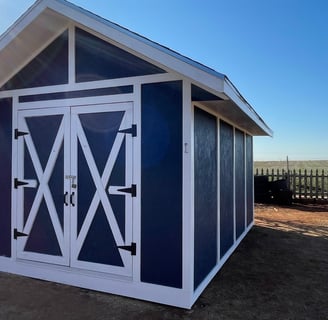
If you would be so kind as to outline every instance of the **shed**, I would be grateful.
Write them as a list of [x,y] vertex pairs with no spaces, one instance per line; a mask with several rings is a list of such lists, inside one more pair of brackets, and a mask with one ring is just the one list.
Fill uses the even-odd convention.
[[0,37],[0,271],[22,275],[185,308],[190,308],[251,228],[253,224],[253,136],[273,134],[271,130],[242,96],[226,76],[126,29],[63,0],[38,0],[21,18]]

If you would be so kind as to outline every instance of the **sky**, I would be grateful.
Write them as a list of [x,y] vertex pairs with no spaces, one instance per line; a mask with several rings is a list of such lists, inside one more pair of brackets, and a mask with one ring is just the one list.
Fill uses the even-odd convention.
[[[324,0],[92,0],[71,0],[71,2],[191,58],[227,75],[244,97],[274,132],[273,137],[254,137],[254,160],[286,160],[287,155],[290,160],[328,160],[328,1]],[[13,24],[34,2],[33,0],[0,0],[0,35]]]

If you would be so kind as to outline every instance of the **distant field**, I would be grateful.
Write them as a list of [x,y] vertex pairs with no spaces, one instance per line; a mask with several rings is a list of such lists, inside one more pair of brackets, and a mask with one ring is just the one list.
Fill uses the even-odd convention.
[[[314,160],[312,161],[289,161],[289,169],[292,170],[297,170],[297,171],[301,169],[302,171],[306,169],[307,171],[312,170],[318,170],[320,173],[323,169],[326,173],[328,170],[328,160]],[[285,161],[254,161],[254,170],[259,169],[264,169],[275,170],[275,172],[278,168],[280,172],[282,170],[287,170],[287,162]]]

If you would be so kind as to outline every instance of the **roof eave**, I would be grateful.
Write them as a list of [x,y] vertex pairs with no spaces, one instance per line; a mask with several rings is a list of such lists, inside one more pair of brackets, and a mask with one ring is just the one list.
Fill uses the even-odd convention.
[[37,19],[40,15],[48,13],[47,8],[51,10],[58,15],[59,25],[65,25],[62,19],[67,19],[67,24],[71,20],[80,25],[112,40],[129,49],[145,56],[162,66],[191,79],[196,80],[209,88],[218,92],[222,92],[224,85],[224,75],[195,61],[173,51],[116,24],[102,18],[84,9],[64,0],[39,0],[26,11],[0,38],[0,51],[9,45],[14,39]]
[[[218,72],[161,45],[137,34],[116,24],[102,18],[84,9],[64,0],[37,0],[0,38],[0,62],[1,60],[1,52],[6,50],[5,55],[9,55],[12,49],[16,49],[17,43],[16,38],[21,37],[28,32],[34,35],[34,31],[40,29],[39,22],[50,26],[41,40],[39,37],[32,37],[35,47],[38,42],[45,42],[45,38],[53,36],[72,21],[79,25],[91,30],[104,36],[138,54],[146,57],[172,72],[179,74],[187,78],[192,82],[200,85],[225,100],[231,100],[244,114],[250,118],[250,122],[259,128],[253,131],[261,134],[258,135],[267,135],[272,136],[273,132],[243,97],[236,88],[226,76]],[[7,71],[7,80],[13,71],[13,66],[4,66],[0,72],[0,78],[3,82]],[[24,52],[18,52],[16,58],[13,62],[16,67],[24,57]],[[24,50],[31,48],[34,44],[28,44],[31,46]],[[48,21],[50,16],[53,21]],[[11,44],[14,48],[9,48]],[[10,59],[15,59],[11,55]]]
[[252,107],[247,101],[240,93],[238,90],[229,79],[228,77],[225,77],[224,84],[224,93],[230,99],[239,107],[241,111],[247,115],[254,123],[256,123],[260,130],[264,134],[258,134],[261,135],[273,136],[273,132],[272,130]]

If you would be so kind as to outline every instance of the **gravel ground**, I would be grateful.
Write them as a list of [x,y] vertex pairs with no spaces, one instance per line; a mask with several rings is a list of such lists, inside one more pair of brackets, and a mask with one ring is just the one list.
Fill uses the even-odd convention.
[[147,320],[166,319],[170,320],[179,319],[209,319],[223,320],[271,319],[278,320],[295,319],[328,320],[328,205],[294,205],[290,207],[280,207],[264,205],[256,205],[256,224],[235,252],[201,296],[191,310],[185,310],[82,289],[8,274],[0,272],[0,319],[13,320],[92,319],[138,319]]

